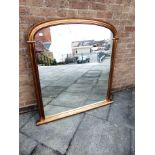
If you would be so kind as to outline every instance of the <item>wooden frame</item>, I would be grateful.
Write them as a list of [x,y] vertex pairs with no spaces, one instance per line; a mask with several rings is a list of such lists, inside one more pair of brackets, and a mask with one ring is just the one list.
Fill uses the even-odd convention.
[[[115,52],[117,45],[118,38],[118,34],[114,26],[111,24],[107,22],[101,20],[95,19],[79,19],[75,18],[77,19],[60,19],[52,20],[41,23],[38,24],[33,27],[32,28],[28,36],[28,40],[27,42],[29,46],[29,51],[31,63],[32,64],[33,78],[35,88],[35,92],[37,101],[38,109],[40,118],[37,122],[37,125],[45,124],[46,123],[57,120],[63,118],[83,112],[93,109],[112,103],[111,96],[112,81],[114,66],[114,62]],[[36,62],[35,49],[35,42],[34,38],[36,33],[40,30],[47,27],[52,26],[59,25],[62,24],[91,24],[101,26],[110,29],[113,34],[113,45],[112,50],[111,63],[109,75],[108,85],[107,96],[105,100],[77,108],[70,110],[65,111],[54,115],[49,116],[45,116],[44,111],[43,103],[42,98],[40,82],[39,77],[38,67]]]

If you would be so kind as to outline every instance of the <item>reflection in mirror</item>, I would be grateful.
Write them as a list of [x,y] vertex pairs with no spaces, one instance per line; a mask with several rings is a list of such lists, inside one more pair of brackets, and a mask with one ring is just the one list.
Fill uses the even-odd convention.
[[100,26],[87,24],[64,24],[60,25],[48,27],[41,30],[35,35],[35,49],[38,66],[42,94],[42,98],[44,106],[45,115],[47,116],[68,110],[80,107],[100,101],[104,100],[107,94],[109,73],[110,69],[110,65],[112,49],[112,40],[113,36],[112,32],[108,29]]

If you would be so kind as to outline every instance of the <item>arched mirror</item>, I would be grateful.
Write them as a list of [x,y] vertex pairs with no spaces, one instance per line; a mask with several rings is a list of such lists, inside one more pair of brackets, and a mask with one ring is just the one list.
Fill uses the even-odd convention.
[[59,20],[55,20],[42,23],[35,26],[30,32],[28,41],[30,52],[30,56],[32,64],[33,74],[38,107],[40,118],[36,125],[39,125],[60,119],[66,117],[97,108],[112,103],[111,96],[112,78],[114,62],[114,55],[118,38],[116,29],[110,24],[106,22],[98,20],[82,19],[63,19]]

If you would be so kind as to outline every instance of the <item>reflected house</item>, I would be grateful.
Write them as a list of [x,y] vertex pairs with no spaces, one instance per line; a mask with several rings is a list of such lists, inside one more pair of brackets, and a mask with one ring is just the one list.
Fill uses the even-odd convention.
[[94,41],[95,40],[85,40],[83,41],[76,41],[72,42],[72,54],[74,55],[89,54],[91,53],[91,48],[93,47]]
[[35,36],[35,42],[36,40],[35,46],[35,50],[37,54],[38,59],[38,63],[41,64],[47,64],[48,61],[48,64],[50,60],[50,62],[54,59],[53,56],[53,52],[49,50],[51,45],[51,35],[50,28],[46,28],[44,29],[39,31]]
[[97,40],[99,41],[91,40],[85,40],[81,41],[76,41],[72,42],[72,52],[73,56],[77,56],[77,57],[81,55],[82,56],[84,55],[90,59],[90,62],[97,62],[95,61],[102,62],[104,60],[105,56],[110,56],[110,54],[108,53],[111,47],[111,43],[110,40]]
[[100,41],[95,41],[93,47],[97,47],[94,49],[98,51],[99,50],[105,50],[103,51],[108,50],[111,48],[111,44],[112,44],[110,40],[102,40]]
[[72,42],[72,54],[74,55],[78,55],[85,54],[83,55],[89,54],[93,52],[93,48],[95,47],[95,51],[106,50],[108,50],[110,47],[110,45],[108,41],[106,40],[94,41],[96,40],[85,40],[83,41],[76,41]]
[[44,48],[48,49],[48,51],[51,45],[51,34],[49,26],[48,28],[45,28],[39,31],[35,36],[35,40],[41,42],[43,44]]
[[100,40],[102,41],[94,41],[94,45],[92,46],[97,47],[104,47],[104,45],[106,41],[104,40]]

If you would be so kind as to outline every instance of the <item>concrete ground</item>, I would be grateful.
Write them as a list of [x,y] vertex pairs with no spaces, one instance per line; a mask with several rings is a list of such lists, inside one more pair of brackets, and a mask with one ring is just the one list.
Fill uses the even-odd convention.
[[[134,89],[128,89],[113,93],[113,103],[109,105],[86,112],[43,125],[39,126],[36,126],[36,120],[38,120],[38,112],[36,111],[31,112],[20,115],[19,125],[20,127],[19,131],[20,135],[20,143],[19,147],[20,155],[134,155]],[[57,66],[49,67],[40,67],[41,75],[41,84],[46,116],[47,115],[66,110],[91,103],[103,99],[107,88],[105,83],[107,79],[108,71],[108,66],[109,60],[105,58],[104,62],[97,65],[93,63],[74,65]]]
[[20,143],[19,147],[20,151],[20,155],[134,155],[134,146],[135,148],[134,139],[134,132],[135,134],[134,125],[134,89],[127,89],[113,94],[113,100],[114,102],[110,105],[106,106],[96,109],[77,115],[66,118],[53,122],[40,126],[36,126],[36,121],[38,118],[37,112],[31,112],[20,115]]

